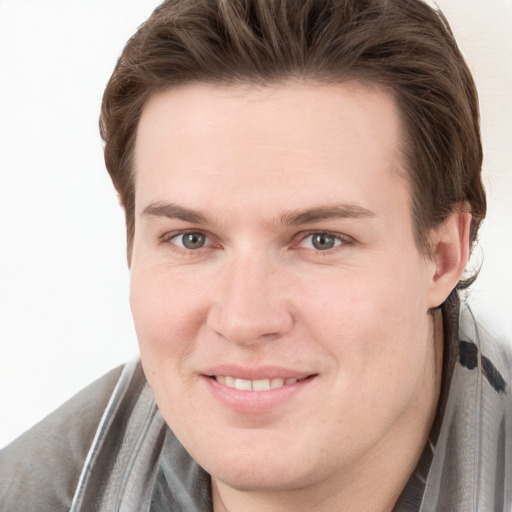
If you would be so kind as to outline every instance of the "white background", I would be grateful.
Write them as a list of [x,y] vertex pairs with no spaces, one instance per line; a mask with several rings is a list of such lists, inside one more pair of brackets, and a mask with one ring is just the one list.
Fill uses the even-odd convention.
[[[156,4],[153,0],[0,0],[0,448],[95,378],[138,353],[128,305],[128,273],[125,256],[124,220],[103,162],[102,149],[97,126],[102,91],[125,42]],[[502,332],[512,333],[512,304],[509,291],[512,287],[509,259],[512,252],[512,28],[512,0],[438,0],[450,22],[477,81],[481,97],[485,179],[489,197],[489,214],[481,233],[481,248],[476,254],[484,260],[483,269],[470,299]]]

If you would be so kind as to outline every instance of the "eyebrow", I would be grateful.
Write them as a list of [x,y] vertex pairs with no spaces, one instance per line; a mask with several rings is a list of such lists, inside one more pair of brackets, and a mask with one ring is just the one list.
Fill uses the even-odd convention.
[[187,222],[202,224],[210,223],[207,215],[199,211],[192,210],[172,203],[157,202],[149,205],[142,211],[141,215],[145,217],[164,217],[172,219],[178,219]]
[[301,210],[297,210],[285,213],[280,218],[280,223],[287,226],[294,226],[313,223],[328,220],[347,219],[371,218],[377,216],[374,212],[361,206],[353,204],[341,204],[337,205],[320,207]]
[[[371,218],[376,216],[375,213],[361,206],[352,204],[340,204],[338,205],[316,207],[300,210],[293,210],[282,214],[279,218],[279,224],[291,227],[328,220],[345,219]],[[149,205],[143,210],[141,215],[145,217],[164,217],[172,219],[178,219],[187,222],[199,224],[211,224],[213,223],[205,213],[180,206],[174,203],[162,202],[156,202]]]

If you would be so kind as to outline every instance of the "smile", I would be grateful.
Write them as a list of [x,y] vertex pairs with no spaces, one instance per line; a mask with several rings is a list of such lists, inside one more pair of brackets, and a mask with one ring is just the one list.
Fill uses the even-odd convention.
[[213,378],[220,384],[239,390],[246,391],[265,391],[295,384],[302,379],[294,378],[271,378],[252,380],[237,378],[230,376],[214,376]]
[[212,371],[202,374],[204,382],[212,395],[222,406],[238,414],[257,416],[275,411],[287,404],[296,403],[292,401],[303,395],[319,375],[290,369],[273,367],[244,369],[227,365],[223,369],[219,366]]

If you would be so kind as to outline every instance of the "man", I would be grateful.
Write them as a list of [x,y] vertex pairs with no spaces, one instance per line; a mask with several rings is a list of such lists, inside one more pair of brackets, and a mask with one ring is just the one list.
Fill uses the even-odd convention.
[[460,315],[457,291],[468,256],[485,213],[476,89],[444,18],[420,1],[299,1],[165,1],[127,44],[104,94],[101,122],[106,164],[125,209],[131,277],[130,301],[141,351],[141,363],[113,371],[5,450],[2,461],[2,507],[7,510],[204,510],[222,511],[355,510],[509,510],[512,503],[510,361],[473,322],[469,310]]

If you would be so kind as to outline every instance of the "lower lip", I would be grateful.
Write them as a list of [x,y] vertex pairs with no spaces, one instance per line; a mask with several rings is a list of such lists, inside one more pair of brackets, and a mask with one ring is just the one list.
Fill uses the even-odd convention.
[[305,390],[311,383],[315,377],[309,377],[290,385],[285,385],[281,387],[263,391],[249,391],[232,388],[218,382],[213,378],[204,376],[203,379],[214,397],[223,405],[236,412],[259,414],[271,411],[287,403],[299,393]]

